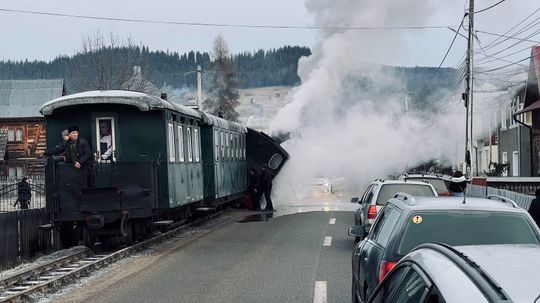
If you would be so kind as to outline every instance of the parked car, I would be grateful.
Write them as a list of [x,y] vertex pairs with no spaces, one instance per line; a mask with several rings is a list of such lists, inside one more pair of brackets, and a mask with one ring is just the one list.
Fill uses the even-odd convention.
[[[379,283],[401,258],[421,244],[433,242],[440,242],[452,245],[516,244],[529,244],[540,245],[540,231],[528,213],[511,201],[499,201],[476,198],[468,198],[464,201],[463,197],[415,197],[405,193],[398,193],[395,198],[391,199],[378,216],[368,236],[356,246],[352,258],[352,278],[353,300],[365,302],[373,292]],[[348,233],[353,236],[359,236],[364,231],[360,228],[352,227]]]
[[540,245],[495,245],[461,246],[452,247],[444,244],[430,244],[421,245],[402,259],[380,284],[368,301],[369,303],[436,302],[454,303],[469,302],[538,302],[540,295],[540,276],[536,271],[540,266]]
[[438,196],[450,196],[451,194],[447,187],[447,183],[440,175],[430,174],[404,174],[399,176],[398,180],[411,181],[425,181],[429,183],[434,187],[437,192]]
[[361,226],[364,231],[363,236],[354,238],[358,243],[369,231],[379,211],[386,203],[390,199],[398,192],[406,192],[414,196],[427,196],[431,197],[438,196],[433,186],[426,182],[387,180],[378,179],[370,184],[365,191],[361,199],[357,200],[360,206],[355,212],[354,221],[354,226]]

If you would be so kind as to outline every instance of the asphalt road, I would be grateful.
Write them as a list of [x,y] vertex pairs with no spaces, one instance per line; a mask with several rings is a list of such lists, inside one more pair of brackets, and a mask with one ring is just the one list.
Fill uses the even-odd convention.
[[[236,219],[221,226],[181,246],[176,247],[147,266],[116,279],[111,278],[109,283],[101,283],[100,289],[94,290],[94,294],[81,301],[86,302],[287,302],[350,302],[351,294],[351,277],[350,260],[355,243],[347,234],[347,228],[353,220],[353,213],[342,211],[317,211],[280,216],[261,222],[251,222],[241,223]],[[251,219],[261,219],[260,215],[256,214]]]

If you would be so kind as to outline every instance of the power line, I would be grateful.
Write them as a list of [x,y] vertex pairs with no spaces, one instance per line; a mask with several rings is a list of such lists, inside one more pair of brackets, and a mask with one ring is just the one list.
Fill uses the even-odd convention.
[[489,70],[485,70],[481,72],[485,73],[500,70],[511,66],[519,64],[519,63],[529,59],[533,57],[531,56],[528,57],[523,59],[516,62],[513,62],[507,65],[495,68]]
[[477,14],[485,11],[495,7],[500,4],[506,1],[507,0],[502,0],[486,8],[479,10],[480,11],[475,11],[474,14]]
[[485,31],[477,30],[475,31],[481,33],[482,33],[494,36],[496,36],[504,38],[512,39],[521,41],[526,42],[540,43],[539,41],[531,40],[527,39],[523,39],[515,37],[498,34]]
[[[515,25],[503,34],[504,35],[510,34],[511,32],[527,20],[534,15],[539,11],[540,11],[540,8],[538,8]],[[487,50],[488,49],[497,45],[505,41],[503,41],[496,43],[501,37],[498,37],[487,45],[486,46]]]
[[364,27],[330,26],[307,26],[285,25],[270,25],[248,24],[207,23],[203,22],[166,21],[141,19],[125,18],[109,17],[69,14],[40,11],[20,10],[14,9],[0,8],[0,12],[40,15],[83,19],[96,20],[100,20],[120,22],[145,23],[150,24],[178,25],[185,26],[216,27],[243,28],[285,29],[297,29],[320,30],[413,30],[436,29],[442,29],[450,27],[446,25],[420,26],[400,26],[378,27]]
[[434,74],[427,84],[426,85],[427,87],[431,83],[438,73],[440,69],[445,61],[449,53],[452,48],[457,37],[461,28],[462,28],[464,20],[466,16],[465,14],[461,20],[461,21],[449,46],[445,54],[436,70]]

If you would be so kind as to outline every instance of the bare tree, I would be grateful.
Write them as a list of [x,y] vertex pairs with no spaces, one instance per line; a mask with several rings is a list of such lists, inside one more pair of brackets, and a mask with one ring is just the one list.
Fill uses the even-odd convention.
[[155,87],[148,82],[147,78],[149,74],[148,64],[141,56],[140,48],[133,43],[129,36],[123,41],[111,32],[107,38],[98,30],[93,35],[89,35],[83,39],[81,49],[73,59],[72,72],[73,89],[76,91],[97,90],[117,89],[132,90],[156,94]]
[[237,77],[229,52],[227,44],[221,34],[215,38],[212,54],[212,60],[210,64],[210,82],[209,97],[203,102],[203,109],[208,112],[215,115],[221,115],[226,119],[233,121],[238,121],[238,114],[235,109],[239,104],[239,95],[237,89],[238,84]]

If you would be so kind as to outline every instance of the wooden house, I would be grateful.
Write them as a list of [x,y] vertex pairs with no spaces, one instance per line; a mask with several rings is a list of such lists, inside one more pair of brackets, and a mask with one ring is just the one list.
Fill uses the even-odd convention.
[[19,178],[25,175],[35,175],[44,173],[44,159],[38,156],[37,151],[46,149],[46,143],[45,119],[39,112],[40,107],[47,101],[57,98],[66,94],[64,80],[60,79],[50,80],[0,80],[0,176],[15,177]]

